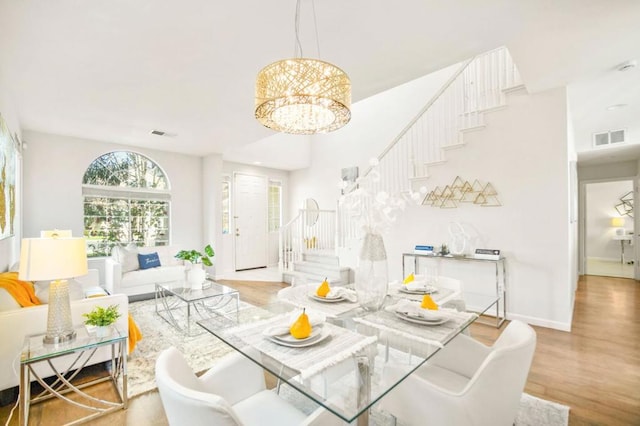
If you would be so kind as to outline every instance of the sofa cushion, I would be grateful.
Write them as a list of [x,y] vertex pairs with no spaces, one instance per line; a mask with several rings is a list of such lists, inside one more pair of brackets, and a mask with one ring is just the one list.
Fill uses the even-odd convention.
[[159,258],[162,266],[170,266],[183,265],[183,261],[174,257],[178,253],[179,249],[174,246],[146,246],[138,248],[138,252],[144,254],[149,254],[154,252],[158,253]]
[[173,281],[185,281],[185,269],[183,265],[177,265],[175,266],[165,266],[144,270],[133,271],[123,274],[121,282],[121,287],[134,287],[142,285]]
[[111,255],[116,262],[121,264],[123,273],[137,270],[139,269],[138,254],[138,249],[135,244],[131,243],[126,247],[114,246],[112,250]]
[[[49,293],[50,281],[36,281],[34,284],[35,293],[38,298],[42,304],[49,304]],[[70,300],[79,300],[84,298],[84,291],[82,283],[79,282],[74,279],[68,279],[69,295]]]
[[138,253],[138,260],[141,270],[159,267],[162,266],[157,252],[155,252],[148,254],[144,254]]
[[8,291],[3,288],[0,288],[0,312],[12,310],[19,309],[22,307],[20,305]]

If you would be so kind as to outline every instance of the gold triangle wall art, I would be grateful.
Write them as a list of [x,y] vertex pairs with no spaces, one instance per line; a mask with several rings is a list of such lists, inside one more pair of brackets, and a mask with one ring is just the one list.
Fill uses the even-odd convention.
[[458,176],[457,176],[451,184],[446,186],[441,190],[439,186],[427,193],[422,204],[440,208],[455,208],[459,207],[459,203],[472,203],[484,207],[497,207],[502,205],[498,198],[498,194],[494,187],[491,183],[482,184],[478,179],[475,179],[472,184]]

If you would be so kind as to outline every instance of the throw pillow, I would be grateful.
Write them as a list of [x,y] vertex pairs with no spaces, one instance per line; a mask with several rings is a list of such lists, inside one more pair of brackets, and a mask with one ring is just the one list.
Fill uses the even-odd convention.
[[122,273],[134,271],[140,269],[138,261],[138,247],[134,244],[130,244],[126,247],[114,246],[111,254],[115,261],[122,265]]
[[138,254],[138,262],[141,269],[146,269],[153,268],[161,266],[160,260],[157,252],[147,254]]

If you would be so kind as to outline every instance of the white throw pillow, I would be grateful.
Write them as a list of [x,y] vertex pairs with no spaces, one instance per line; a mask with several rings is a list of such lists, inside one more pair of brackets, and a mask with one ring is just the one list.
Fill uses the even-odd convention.
[[126,247],[114,246],[112,250],[112,256],[114,260],[122,265],[122,273],[134,271],[139,269],[138,254],[138,249],[136,245],[132,243]]
[[[38,298],[42,304],[49,304],[49,291],[50,281],[36,281],[34,284],[35,293]],[[69,294],[70,300],[79,300],[84,298],[84,291],[83,287],[81,283],[72,279],[68,280]]]

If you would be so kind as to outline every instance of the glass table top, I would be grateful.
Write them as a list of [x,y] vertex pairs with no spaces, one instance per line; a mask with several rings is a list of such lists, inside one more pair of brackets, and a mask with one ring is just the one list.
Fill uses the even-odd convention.
[[218,296],[234,295],[239,294],[237,290],[223,285],[210,280],[206,280],[202,288],[198,289],[191,288],[187,282],[183,281],[175,281],[159,283],[156,283],[156,286],[175,296],[176,296],[186,302],[191,302]]
[[[236,350],[256,363],[293,388],[348,422],[355,420],[394,387],[419,367],[497,302],[497,296],[464,293],[464,300],[476,313],[444,309],[431,312],[426,320],[405,313],[406,303],[413,303],[419,306],[418,302],[389,297],[384,307],[378,312],[368,312],[357,306],[338,316],[325,314],[316,305],[305,308],[314,330],[308,339],[300,340],[293,338],[287,330],[302,312],[302,307],[281,301],[262,307],[242,308],[237,322],[220,316],[198,322],[198,324]],[[389,362],[408,366],[407,374],[392,383],[383,383],[382,370]],[[409,309],[412,313],[416,306],[411,305]]]
[[74,328],[76,332],[76,338],[72,341],[55,344],[45,344],[43,341],[44,333],[26,336],[21,356],[21,363],[29,363],[52,358],[74,352],[108,344],[113,344],[127,339],[127,334],[121,332],[113,325],[110,334],[105,337],[97,337],[95,332],[90,332],[86,326],[82,325]]

